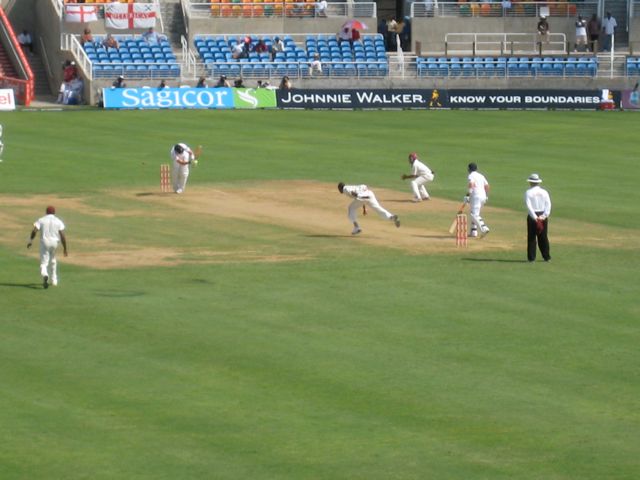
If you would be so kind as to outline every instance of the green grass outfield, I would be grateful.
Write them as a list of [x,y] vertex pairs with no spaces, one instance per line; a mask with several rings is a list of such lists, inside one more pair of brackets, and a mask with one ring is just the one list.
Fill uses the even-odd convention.
[[[40,479],[636,479],[640,477],[639,230],[637,172],[639,115],[628,112],[525,112],[405,111],[401,112],[221,111],[84,111],[1,113],[5,147],[0,168],[0,479]],[[475,160],[491,182],[492,236],[515,237],[518,247],[440,251],[427,255],[366,243],[366,239],[302,234],[294,227],[204,214],[182,215],[170,201],[188,201],[190,192],[162,203],[112,193],[158,191],[158,168],[177,141],[206,146],[200,166],[192,172],[188,188],[236,189],[262,186],[276,180],[364,183],[410,198],[409,189],[398,177],[408,171],[407,154],[415,149],[438,176],[429,189],[434,198],[459,202],[465,190],[466,164]],[[66,223],[71,257],[60,261],[61,285],[46,291],[40,287],[36,252],[24,248],[33,221],[44,213],[48,197],[67,203],[81,199],[85,207],[58,211]],[[553,262],[525,263],[525,178],[539,172],[555,204],[550,225]],[[73,257],[121,244],[181,250],[175,265],[91,269],[71,262]],[[265,262],[239,256],[220,262],[198,262],[202,250],[247,252],[261,251],[290,260]],[[430,222],[428,213],[407,215],[398,237],[414,222]],[[500,231],[501,216],[521,219],[514,231]],[[335,209],[343,213],[348,200],[334,191]],[[279,183],[283,198],[288,198],[287,182]],[[344,214],[345,236],[351,227]]]

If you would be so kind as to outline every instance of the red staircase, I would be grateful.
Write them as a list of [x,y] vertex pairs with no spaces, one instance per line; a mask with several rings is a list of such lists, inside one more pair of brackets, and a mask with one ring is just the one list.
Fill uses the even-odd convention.
[[17,78],[17,73],[2,44],[0,42],[0,77],[4,77]]

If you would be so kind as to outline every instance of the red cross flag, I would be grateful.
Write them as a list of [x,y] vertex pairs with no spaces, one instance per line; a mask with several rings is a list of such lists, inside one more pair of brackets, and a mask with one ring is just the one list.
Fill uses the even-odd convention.
[[105,6],[105,25],[107,28],[120,29],[148,28],[155,26],[156,18],[156,12],[153,4],[132,4],[112,3]]
[[96,6],[76,5],[65,5],[65,21],[75,23],[83,23],[92,22],[98,20],[97,15]]

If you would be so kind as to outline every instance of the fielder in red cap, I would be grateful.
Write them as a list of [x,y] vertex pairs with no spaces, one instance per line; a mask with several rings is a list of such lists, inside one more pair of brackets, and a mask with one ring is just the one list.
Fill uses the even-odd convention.
[[411,179],[411,187],[414,195],[413,202],[419,202],[430,199],[429,193],[426,189],[425,184],[434,180],[436,174],[432,170],[418,159],[417,153],[413,152],[409,154],[408,160],[412,168],[412,172],[408,175],[404,174],[400,177],[404,180]]
[[40,270],[43,281],[43,286],[46,290],[49,285],[49,281],[51,278],[51,285],[58,286],[57,264],[56,251],[59,243],[62,243],[65,258],[68,254],[66,238],[64,233],[65,225],[55,214],[55,207],[50,205],[46,209],[46,215],[38,219],[34,224],[27,247],[30,248],[37,233],[40,232]]

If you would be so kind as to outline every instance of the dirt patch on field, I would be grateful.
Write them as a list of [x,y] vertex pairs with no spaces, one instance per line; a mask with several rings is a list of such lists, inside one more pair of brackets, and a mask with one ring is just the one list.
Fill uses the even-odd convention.
[[[0,196],[0,202],[8,207],[0,210],[0,220],[4,228],[0,232],[0,243],[22,252],[33,221],[43,213],[47,204],[55,204],[62,218],[71,218],[73,212],[98,218],[162,216],[168,223],[190,217],[240,220],[248,225],[257,224],[276,226],[286,231],[287,240],[298,245],[296,253],[280,253],[260,246],[260,241],[250,228],[234,235],[251,237],[252,247],[239,244],[237,248],[218,249],[170,247],[134,241],[128,238],[86,240],[76,228],[70,241],[72,253],[64,262],[99,269],[108,269],[202,263],[303,261],[322,256],[323,248],[339,248],[345,242],[401,250],[414,255],[460,252],[453,237],[446,232],[460,203],[439,199],[415,204],[410,201],[411,193],[374,189],[379,201],[388,210],[400,216],[402,224],[399,229],[373,212],[359,218],[363,232],[357,237],[351,236],[351,225],[347,217],[348,198],[338,193],[336,185],[309,181],[274,181],[240,186],[191,187],[182,195],[126,190],[113,190],[102,193],[125,207],[116,209],[91,207],[88,198],[39,196],[22,197]],[[482,213],[493,230],[485,239],[470,239],[466,252],[513,250],[523,251],[525,242],[524,213],[486,206]],[[575,222],[554,221],[552,225],[552,243],[570,243],[623,248],[628,245],[628,232]],[[182,233],[186,236],[200,234],[198,219]],[[313,239],[335,239],[335,245],[320,248]]]

